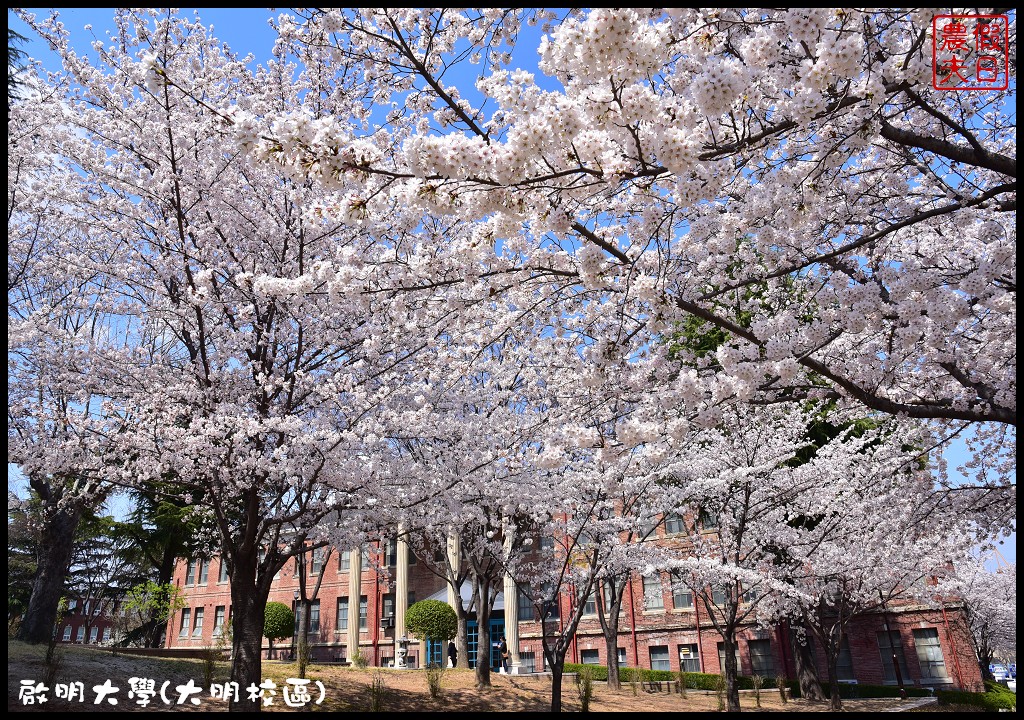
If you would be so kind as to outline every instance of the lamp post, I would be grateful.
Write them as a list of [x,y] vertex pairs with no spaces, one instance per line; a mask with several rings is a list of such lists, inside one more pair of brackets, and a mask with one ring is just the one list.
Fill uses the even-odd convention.
[[301,605],[299,601],[299,591],[295,590],[293,594],[295,613],[295,629],[293,635],[292,659],[297,659],[298,643],[298,634],[301,629]]

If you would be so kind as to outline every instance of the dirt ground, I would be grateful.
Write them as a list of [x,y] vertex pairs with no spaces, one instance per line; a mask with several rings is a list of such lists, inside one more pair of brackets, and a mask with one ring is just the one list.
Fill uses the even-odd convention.
[[[192,712],[226,711],[227,702],[210,697],[202,661],[115,655],[111,651],[67,646],[55,679],[57,684],[83,683],[84,700],[55,697],[55,687],[46,691],[47,702],[27,704],[21,699],[23,680],[34,686],[45,678],[44,648],[8,642],[8,711],[18,711]],[[382,685],[380,711],[391,712],[541,712],[549,709],[551,680],[543,676],[492,676],[493,688],[478,690],[471,670],[446,670],[443,676],[441,698],[430,699],[424,671],[313,665],[308,672],[310,701],[300,705],[301,696],[287,680],[296,676],[294,663],[264,662],[263,676],[276,684],[271,704],[263,709],[270,711],[369,711],[372,699],[370,688],[376,677]],[[715,694],[689,690],[685,698],[673,692],[649,692],[626,685],[619,691],[609,690],[604,683],[596,683],[590,711],[600,712],[717,711],[718,703]],[[746,711],[781,712],[829,712],[828,704],[793,700],[783,705],[777,691],[761,691],[760,709],[752,691],[741,692],[741,707]],[[845,701],[845,710],[874,712],[910,708],[896,700]],[[140,695],[129,696],[131,678],[153,679],[156,694],[149,697],[146,707],[139,704]],[[563,681],[563,711],[580,711],[580,703],[572,677]],[[179,704],[177,686],[186,686],[191,678],[204,691]],[[96,704],[95,686],[103,686],[108,679],[120,691]],[[227,663],[218,663],[212,681],[223,683],[228,675]],[[289,707],[284,700],[284,688],[289,687],[289,699],[297,706]],[[316,705],[321,689],[315,683],[323,683],[323,701]],[[108,704],[110,698],[117,699],[117,705]]]

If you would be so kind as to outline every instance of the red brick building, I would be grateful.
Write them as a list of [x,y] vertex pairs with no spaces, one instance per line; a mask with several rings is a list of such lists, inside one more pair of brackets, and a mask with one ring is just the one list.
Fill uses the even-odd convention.
[[[315,660],[347,662],[355,645],[372,665],[391,665],[395,659],[396,639],[405,635],[404,616],[409,603],[432,597],[453,602],[446,585],[410,552],[403,541],[356,550],[319,552],[308,561],[307,593],[323,575],[317,597],[300,609],[310,615],[309,641]],[[905,687],[982,689],[982,678],[970,638],[956,605],[935,608],[905,605],[858,619],[851,629],[839,660],[840,681],[873,684],[896,684],[889,643],[895,639]],[[718,633],[711,627],[705,608],[688,593],[670,591],[667,584],[637,575],[632,578],[624,595],[617,649],[621,666],[720,673],[724,662]],[[223,631],[231,617],[229,578],[219,559],[178,563],[173,579],[186,596],[188,606],[168,620],[167,646],[178,648],[207,647],[226,640]],[[543,670],[540,625],[528,600],[518,592],[512,579],[507,577],[492,617],[492,639],[507,635],[514,674]],[[739,668],[742,675],[795,677],[795,664],[784,626],[765,631],[752,626],[739,633]],[[566,662],[605,664],[606,647],[596,614],[595,598],[589,602]],[[276,578],[269,599],[296,608],[299,580],[294,561],[289,561]],[[420,667],[426,659],[440,662],[443,648],[415,642],[409,649],[409,666]],[[558,611],[546,623],[558,623],[569,614],[568,598],[563,596]],[[822,648],[812,649],[820,677],[827,678]],[[295,637],[275,644],[275,653],[290,654]],[[470,666],[475,662],[475,623],[470,623]]]
[[116,609],[110,601],[80,600],[71,600],[62,621],[58,626],[58,641],[70,644],[100,645],[110,643],[116,635],[115,620]]

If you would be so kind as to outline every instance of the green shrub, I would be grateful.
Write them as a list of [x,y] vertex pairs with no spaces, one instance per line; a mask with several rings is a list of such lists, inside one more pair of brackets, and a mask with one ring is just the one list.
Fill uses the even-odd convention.
[[980,707],[989,712],[1012,711],[1016,709],[1016,695],[1004,687],[1004,691],[993,690],[983,693],[955,690],[940,690],[936,694],[941,705],[967,705]]
[[383,712],[386,706],[389,692],[383,673],[376,671],[373,674],[371,683],[368,688],[369,696],[369,712]]
[[588,666],[581,669],[576,676],[576,684],[577,694],[581,704],[581,712],[589,712],[591,702],[594,694],[593,685],[593,666]]
[[[563,669],[563,673],[579,673],[586,669],[590,669],[592,680],[603,682],[607,681],[608,675],[608,671],[606,666],[600,665],[565,663]],[[620,678],[626,680],[627,677],[625,673],[626,668],[620,668]]]
[[406,613],[406,628],[409,633],[421,640],[446,640],[456,637],[458,622],[455,611],[445,602],[437,600],[422,600],[409,606]]
[[[841,699],[863,699],[896,698],[900,697],[900,689],[893,685],[873,685],[840,683],[839,688]],[[929,697],[934,693],[928,688],[905,687],[906,697]],[[829,684],[823,684],[822,689],[825,697],[830,697],[831,690]]]
[[265,608],[265,614],[263,636],[268,638],[270,645],[269,657],[273,655],[273,641],[285,639],[293,636],[295,628],[295,615],[288,606],[280,602],[268,602]]
[[[654,670],[638,668],[619,667],[620,681],[627,684],[632,683],[634,671],[640,671],[636,682],[670,682],[678,680],[678,671]],[[707,673],[685,672],[685,681],[688,689],[715,691],[720,675]],[[593,681],[607,681],[607,667],[603,665],[589,665],[565,663],[564,673],[578,673],[584,668],[591,668]],[[737,687],[742,690],[754,690],[754,680],[748,676],[737,676]],[[799,685],[796,680],[786,681],[789,698],[799,698]],[[777,688],[776,679],[763,677],[761,688]],[[893,695],[880,695],[876,697],[898,697],[898,688],[886,688]],[[920,691],[921,696],[929,693],[926,691]],[[841,693],[846,686],[840,685]],[[909,695],[913,689],[908,689]]]
[[986,688],[986,692],[995,692],[1004,694],[1015,697],[1016,693],[1008,688],[1007,686],[1002,683],[991,681],[985,681],[984,684]]
[[446,667],[432,663],[427,665],[425,671],[429,694],[432,699],[436,700],[440,698],[442,691],[442,683]]
[[352,664],[359,669],[365,669],[369,664],[369,658],[368,654],[356,648],[356,652],[352,655],[351,660]]

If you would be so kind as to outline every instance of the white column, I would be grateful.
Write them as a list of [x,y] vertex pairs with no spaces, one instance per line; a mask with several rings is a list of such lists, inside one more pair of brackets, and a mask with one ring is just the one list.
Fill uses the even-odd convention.
[[[517,590],[513,576],[507,571],[504,576],[504,586],[503,590],[504,600],[505,635],[511,661],[509,671],[513,675],[520,674],[521,663],[519,652],[518,611],[518,601]],[[507,522],[505,528],[505,547],[506,561],[510,558],[512,540]]]
[[347,638],[347,654],[350,665],[358,651],[360,634],[359,623],[359,609],[361,589],[361,578],[362,560],[360,548],[355,548],[350,551],[349,585],[348,629]]
[[[451,532],[448,537],[448,556],[450,565],[455,571],[455,575],[457,576],[461,567],[460,556],[460,542],[459,535],[455,532]],[[460,592],[461,588],[454,588],[449,582],[447,590],[447,602],[454,609],[461,600],[456,593]]]
[[395,612],[394,632],[396,644],[395,653],[395,667],[406,667],[405,655],[407,644],[400,648],[398,644],[406,638],[406,613],[408,606],[409,588],[409,548],[400,526],[397,540],[395,598],[394,604]]

